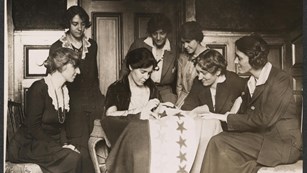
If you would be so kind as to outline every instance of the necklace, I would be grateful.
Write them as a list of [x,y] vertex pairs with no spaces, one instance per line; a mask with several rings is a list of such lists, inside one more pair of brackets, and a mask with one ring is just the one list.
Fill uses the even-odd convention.
[[57,104],[57,113],[58,119],[61,124],[63,124],[66,118],[66,112],[67,110],[65,108],[64,97],[64,93],[62,88],[61,88],[63,99],[63,111],[61,107],[59,107],[59,102],[58,97],[56,91],[57,90],[54,90],[56,98]]

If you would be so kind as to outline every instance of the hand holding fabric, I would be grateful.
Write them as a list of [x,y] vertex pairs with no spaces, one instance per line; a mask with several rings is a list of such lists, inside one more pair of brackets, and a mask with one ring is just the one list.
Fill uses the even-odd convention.
[[203,106],[199,106],[195,108],[191,111],[190,111],[189,115],[193,117],[195,117],[199,115],[200,114],[209,113],[210,111],[209,112],[209,107],[206,105],[201,105]]
[[149,100],[147,104],[142,108],[140,119],[145,120],[149,118],[149,116],[153,115],[155,118],[155,114],[153,113],[154,109],[156,109],[160,103],[160,101],[159,100],[155,98],[156,99],[153,99]]
[[205,119],[215,119],[220,120],[226,122],[227,122],[227,117],[229,113],[230,112],[224,113],[226,114],[222,114],[207,112],[209,113],[200,114],[198,115]]

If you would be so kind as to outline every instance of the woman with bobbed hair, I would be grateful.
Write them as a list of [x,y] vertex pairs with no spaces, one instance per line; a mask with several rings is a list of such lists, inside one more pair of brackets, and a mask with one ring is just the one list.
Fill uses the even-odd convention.
[[70,48],[79,54],[81,75],[77,76],[74,82],[67,85],[70,97],[70,107],[71,109],[68,116],[66,126],[68,139],[72,143],[80,150],[82,159],[81,166],[82,164],[82,172],[94,172],[93,165],[89,154],[88,145],[88,141],[93,128],[95,119],[100,119],[104,112],[104,96],[101,92],[99,86],[97,59],[97,44],[93,39],[89,38],[85,35],[85,30],[91,26],[91,22],[89,20],[89,16],[83,8],[79,6],[70,6],[67,10],[64,17],[64,27],[68,29],[61,38],[51,45],[50,52],[51,53],[56,49],[60,47]]
[[131,51],[127,54],[126,61],[126,65],[129,70],[128,76],[127,74],[122,79],[115,82],[109,86],[107,91],[105,108],[107,117],[102,120],[102,126],[105,130],[106,134],[112,145],[114,145],[117,139],[126,126],[131,120],[148,119],[152,113],[152,109],[157,107],[160,102],[160,96],[158,91],[154,83],[151,79],[150,76],[155,67],[156,67],[157,63],[152,54],[148,49],[144,48],[139,48]]
[[194,63],[199,54],[206,50],[206,49],[201,43],[203,39],[202,27],[198,23],[194,21],[190,21],[183,24],[180,29],[180,35],[182,44],[185,51],[179,55],[178,64],[177,83],[176,87],[177,97],[176,107],[177,106],[180,108],[183,104],[185,99],[189,93],[193,83],[194,78],[197,76],[197,73],[194,66]]
[[[246,83],[245,79],[239,77],[236,73],[226,70],[227,64],[226,60],[221,53],[212,49],[208,49],[201,53],[196,60],[194,65],[198,76],[194,79],[192,87],[182,106],[182,110],[188,110],[197,113],[204,113],[209,111],[216,113],[222,113],[231,112],[236,113],[238,110],[242,100],[240,97],[245,88]],[[223,130],[221,129],[227,130],[227,124],[224,122],[213,121],[209,121],[205,120],[203,123],[203,129],[204,134],[202,135],[198,150],[197,155],[192,168],[191,173],[199,173],[208,142],[212,136],[217,134]]]
[[[195,62],[195,67],[198,76],[194,79],[192,87],[189,94],[186,99],[182,107],[183,110],[192,110],[200,106],[207,105],[210,112],[225,113],[230,111],[235,112],[235,110],[231,110],[235,101],[240,102],[241,98],[240,97],[245,88],[246,80],[239,77],[236,73],[226,70],[227,64],[225,59],[222,54],[215,50],[211,49],[208,49],[200,54]],[[221,124],[226,131],[226,123],[224,122]]]
[[80,154],[79,150],[67,140],[66,133],[64,125],[67,118],[67,113],[70,109],[68,90],[66,86],[66,82],[73,82],[77,74],[80,74],[79,66],[79,58],[77,53],[70,49],[66,48],[60,48],[51,53],[50,55],[44,63],[44,65],[47,69],[48,73],[47,77],[37,81],[32,84],[27,93],[26,108],[26,118],[25,123],[18,131],[8,147],[8,157],[11,162],[24,163],[34,163],[39,165],[44,173],[47,172],[68,173],[75,173],[79,171]]
[[236,48],[236,57],[235,62],[238,63],[240,73],[249,73],[251,74],[244,92],[242,95],[242,103],[238,113],[227,113],[223,114],[217,113],[209,113],[203,117],[208,118],[218,119],[227,123],[227,132],[223,132],[213,137],[209,143],[205,155],[201,171],[203,173],[214,173],[218,172],[231,173],[236,172],[255,173],[263,166],[275,166],[281,164],[295,163],[300,157],[302,149],[302,142],[299,117],[297,114],[296,106],[294,101],[293,92],[291,85],[292,78],[285,72],[272,66],[268,59],[268,55],[269,51],[267,43],[256,33],[251,35],[242,37],[235,42]]

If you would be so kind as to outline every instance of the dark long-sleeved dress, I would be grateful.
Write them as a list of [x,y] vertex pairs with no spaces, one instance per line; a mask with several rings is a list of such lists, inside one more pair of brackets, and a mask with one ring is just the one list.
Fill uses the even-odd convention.
[[[202,82],[196,77],[193,82],[192,88],[191,88],[190,92],[184,101],[182,108],[184,110],[192,110],[198,106],[207,105],[209,108],[210,112],[220,113],[223,114],[230,111],[236,99],[241,96],[244,91],[246,84],[246,80],[240,77],[236,74],[234,72],[226,71],[225,75],[226,79],[224,82],[217,84],[215,102],[215,109],[212,101],[212,94],[211,96],[210,86],[203,86]],[[222,123],[223,130],[227,130],[227,124],[223,122]]]
[[[131,94],[131,92],[129,84],[128,76],[126,75],[122,79],[115,82],[109,86],[107,91],[106,98],[106,111],[109,107],[114,106],[116,106],[118,111],[127,110],[128,110],[130,102]],[[139,120],[140,116],[139,114],[137,115],[132,114],[124,117],[114,117],[108,116],[104,118],[101,122],[101,123],[112,146],[114,145],[117,139],[128,124],[131,120]],[[149,99],[160,98],[159,92],[154,83],[151,79],[148,79],[145,83],[145,84],[150,90],[150,94]]]
[[[68,140],[74,145],[81,151],[82,163],[82,172],[86,172],[90,173],[94,172],[93,165],[89,154],[88,147],[88,141],[91,133],[93,129],[93,124],[95,119],[99,119],[102,117],[104,110],[104,97],[101,93],[99,87],[98,71],[97,62],[97,45],[95,41],[91,39],[83,37],[83,48],[81,54],[81,61],[79,66],[81,74],[77,75],[74,82],[67,84],[69,92],[70,100],[70,110],[67,121],[66,128]],[[73,49],[71,43],[67,39],[65,34],[64,36],[54,43],[52,45],[50,49],[50,53],[56,49],[60,47],[64,47]]]
[[227,118],[227,123],[229,132],[223,132],[212,138],[208,145],[202,167],[202,173],[214,173],[218,172],[229,173],[237,172],[252,173],[256,173],[260,166],[275,166],[279,164],[283,164],[294,163],[300,158],[302,143],[299,119],[296,110],[291,83],[291,78],[285,73],[276,68],[272,67],[265,83],[257,86],[251,98],[248,87],[246,88],[241,107],[240,114],[229,114]]
[[8,147],[8,155],[10,161],[20,163],[35,163],[39,165],[44,173],[55,173],[53,172],[62,173],[66,172],[73,173],[78,172],[78,167],[80,160],[80,154],[70,149],[62,148],[63,144],[67,142],[64,125],[59,122],[57,111],[52,103],[52,100],[48,93],[48,86],[43,79],[33,83],[28,92],[26,105],[27,104],[25,125],[19,129]]

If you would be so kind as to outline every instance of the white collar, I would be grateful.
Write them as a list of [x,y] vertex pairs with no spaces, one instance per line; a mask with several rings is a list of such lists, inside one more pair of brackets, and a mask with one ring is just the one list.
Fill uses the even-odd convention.
[[[54,106],[55,110],[58,110],[58,105],[55,93],[55,89],[56,90],[53,85],[51,80],[51,76],[49,73],[45,78],[44,76],[44,80],[48,87],[48,94],[51,98],[52,99],[52,103]],[[70,100],[67,87],[66,86],[65,84],[62,88],[63,89],[64,99],[65,108],[68,112],[70,108],[69,105],[69,100]],[[60,107],[61,107],[63,106],[59,103],[59,106]],[[58,100],[58,102],[61,102],[59,100]]]
[[264,84],[267,80],[269,76],[270,72],[272,68],[272,64],[269,62],[267,62],[264,67],[263,67],[261,71],[258,79],[256,80],[254,76],[251,76],[248,82],[249,84],[252,81],[256,81],[256,86],[258,86]]
[[219,76],[218,75],[217,82],[218,83],[223,83],[226,79],[225,75],[224,74]]
[[[144,41],[147,45],[153,48],[155,48],[157,47],[153,45],[153,42],[152,37],[147,37]],[[166,41],[162,49],[163,51],[168,50],[166,51],[171,51],[170,42],[167,38]]]
[[[91,45],[89,41],[89,37],[88,39],[84,34],[82,41],[83,41],[83,45],[82,43],[83,46],[81,59],[84,59],[86,55],[87,52],[88,54],[88,47],[92,46]],[[72,45],[69,40],[67,36],[68,33],[66,31],[65,33],[60,39],[60,40],[62,43],[62,47],[67,48],[73,49],[72,46]]]

